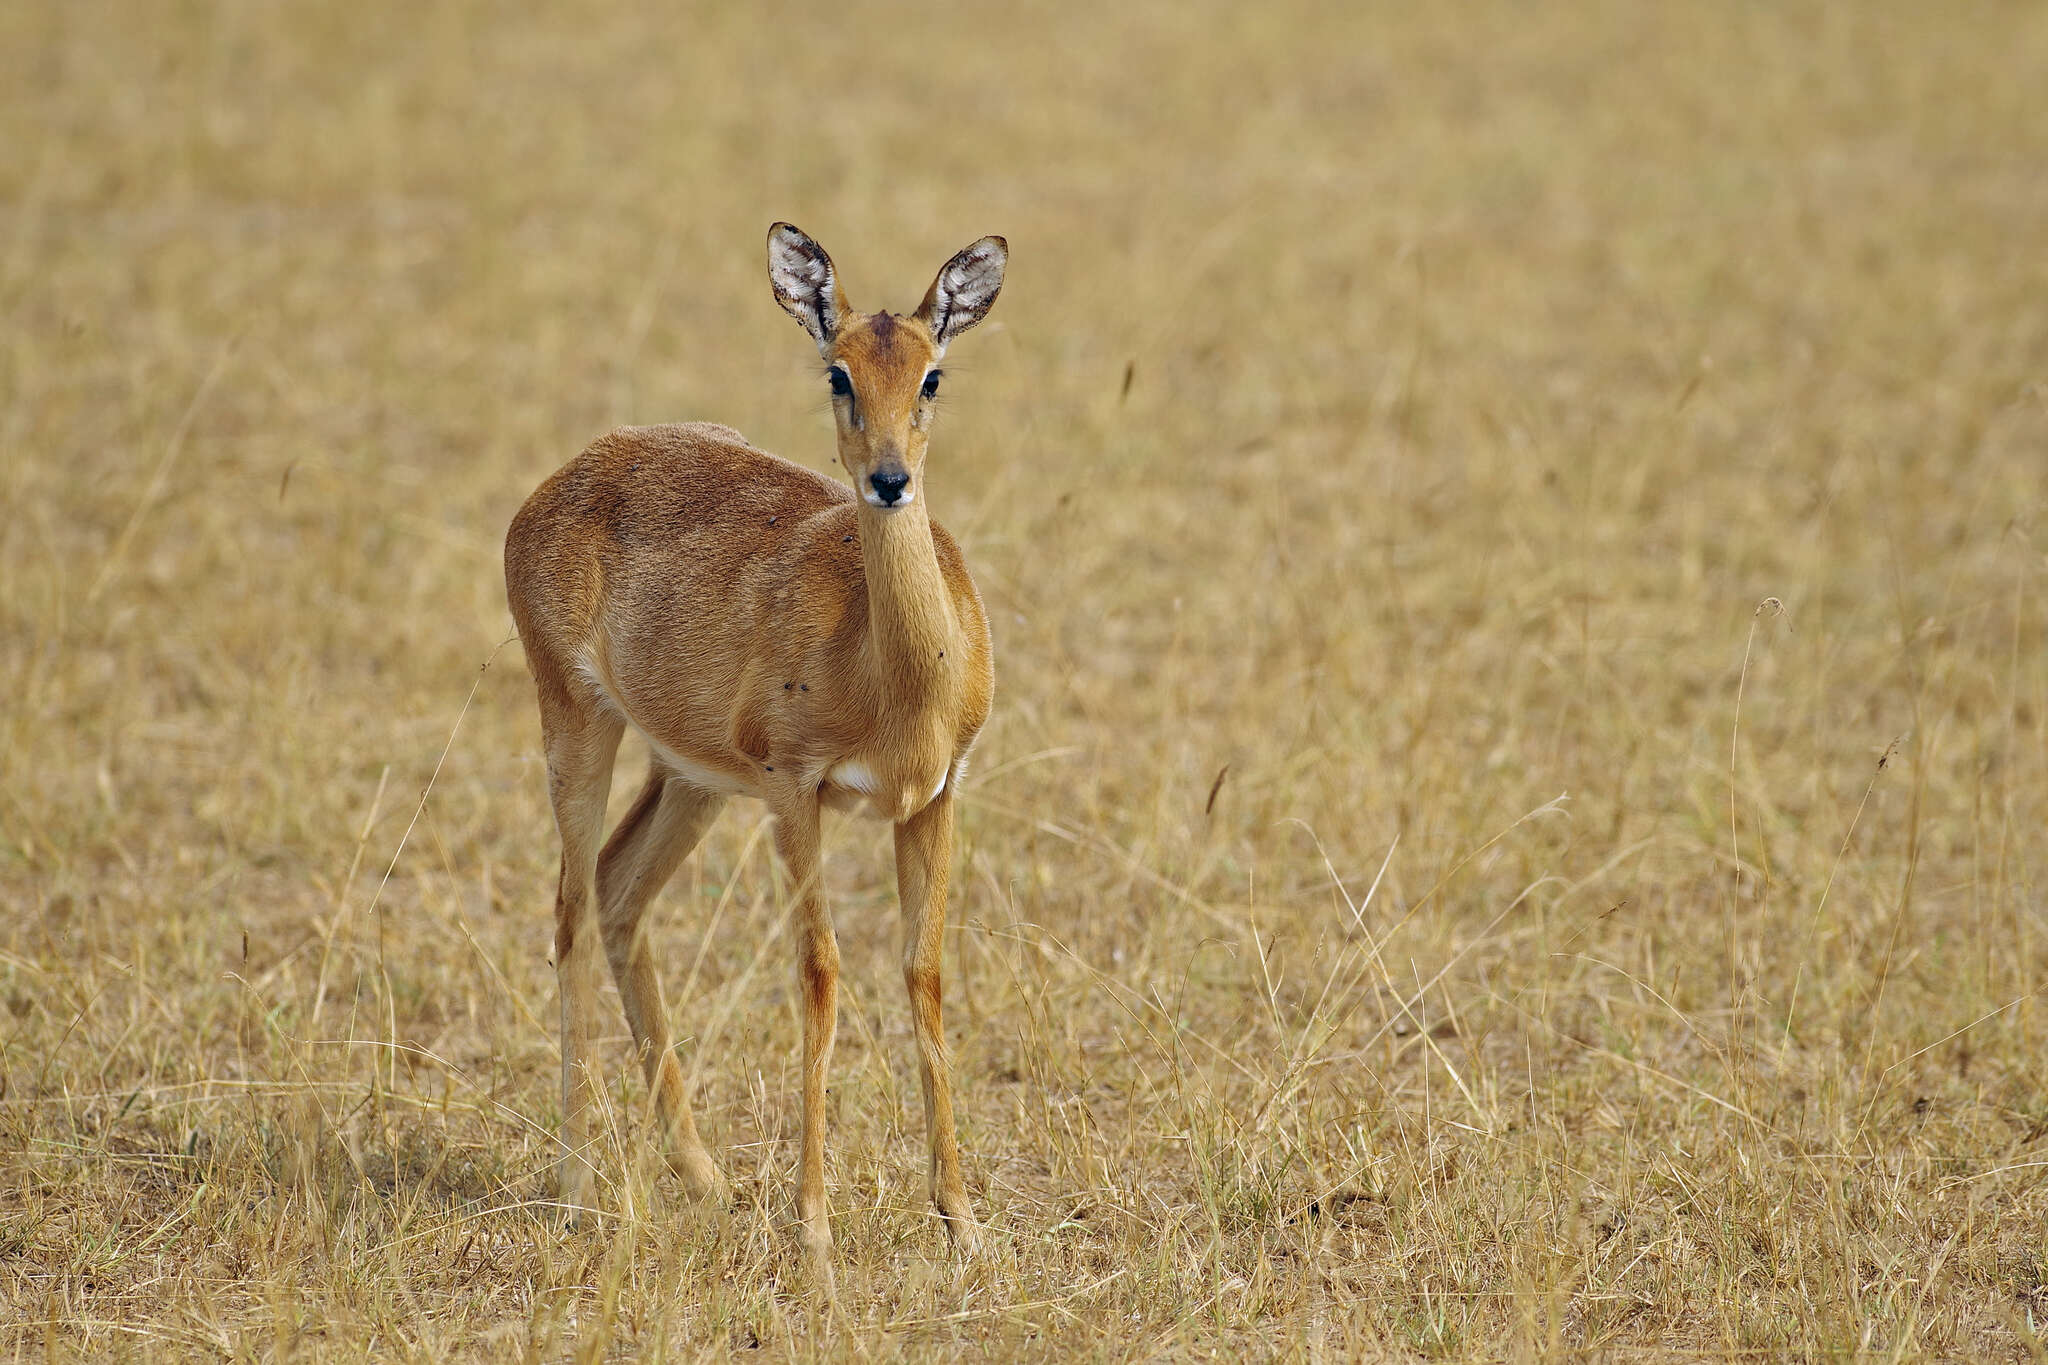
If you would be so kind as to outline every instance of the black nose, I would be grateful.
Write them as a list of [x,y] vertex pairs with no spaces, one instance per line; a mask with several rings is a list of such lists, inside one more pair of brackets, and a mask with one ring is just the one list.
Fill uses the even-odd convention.
[[870,475],[870,483],[876,494],[885,505],[892,505],[896,503],[909,483],[910,477],[907,472],[879,470]]

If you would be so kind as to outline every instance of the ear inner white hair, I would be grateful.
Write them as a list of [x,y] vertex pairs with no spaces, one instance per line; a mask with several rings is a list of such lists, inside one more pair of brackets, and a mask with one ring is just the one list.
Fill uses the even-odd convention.
[[777,222],[768,235],[769,274],[777,302],[806,328],[824,354],[838,332],[843,309],[834,268],[823,248],[793,225]]
[[940,270],[920,310],[941,356],[950,340],[979,323],[988,313],[1001,289],[1007,261],[1007,244],[1003,238],[992,236],[981,239],[958,253]]

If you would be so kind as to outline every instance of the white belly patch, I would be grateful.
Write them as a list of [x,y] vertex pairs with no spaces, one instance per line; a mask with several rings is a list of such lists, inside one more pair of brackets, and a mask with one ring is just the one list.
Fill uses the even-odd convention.
[[879,784],[875,773],[863,763],[856,761],[844,761],[829,770],[826,779],[830,784],[867,794],[874,794]]
[[902,820],[935,799],[946,789],[951,767],[942,768],[935,786],[919,801],[915,792],[887,789],[881,777],[867,764],[858,760],[847,760],[834,765],[826,772],[825,785],[865,796],[874,813],[884,818]]

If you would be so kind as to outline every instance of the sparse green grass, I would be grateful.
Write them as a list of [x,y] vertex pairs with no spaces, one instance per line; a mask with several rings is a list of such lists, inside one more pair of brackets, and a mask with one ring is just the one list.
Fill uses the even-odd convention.
[[[2048,638],[2048,11],[2031,5],[1065,6],[1012,14],[864,4],[628,14],[577,8],[79,4],[0,6],[0,1359],[231,1359],[1172,1358],[2030,1357],[2048,1328],[2047,982]],[[960,344],[931,463],[932,492],[992,607],[1000,697],[963,799],[947,989],[970,1185],[994,1234],[981,1262],[957,1267],[923,1206],[922,1131],[881,828],[827,828],[845,975],[830,1160],[841,1249],[837,1316],[813,1311],[787,1233],[796,1116],[794,979],[758,810],[729,813],[660,903],[654,927],[706,1137],[737,1182],[735,1211],[697,1214],[640,1140],[648,1104],[613,1025],[607,1217],[570,1233],[546,1209],[556,1073],[549,939],[554,852],[529,685],[502,601],[498,539],[538,479],[611,423],[709,417],[822,468],[831,452],[808,342],[769,301],[760,239],[782,216],[826,242],[857,306],[910,306],[944,254],[988,231],[1012,242],[1011,281],[989,325]]]

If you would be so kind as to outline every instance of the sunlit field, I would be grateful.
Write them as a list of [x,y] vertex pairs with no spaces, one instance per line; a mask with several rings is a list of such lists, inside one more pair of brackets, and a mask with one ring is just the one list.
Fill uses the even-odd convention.
[[[2023,4],[887,7],[309,6],[22,1],[0,11],[0,1359],[473,1360],[2036,1357],[2048,1330],[2048,8]],[[700,1127],[734,1184],[731,1206],[693,1205],[647,1137],[650,1103],[608,981],[599,1216],[565,1227],[552,1203],[558,1095],[552,827],[533,691],[503,594],[504,527],[537,482],[614,424],[710,418],[817,470],[832,469],[832,420],[814,346],[770,298],[762,241],[781,218],[825,243],[855,308],[910,310],[947,255],[988,232],[1010,241],[1009,281],[988,322],[953,347],[927,474],[933,512],[960,541],[993,621],[998,697],[961,796],[945,979],[967,1186],[988,1233],[977,1258],[955,1258],[931,1209],[887,826],[829,818],[826,875],[844,958],[827,1169],[838,1237],[836,1303],[813,1293],[792,1232],[801,1014],[782,873],[758,804],[732,804],[649,916]],[[627,740],[612,809],[637,787],[645,750]]]

